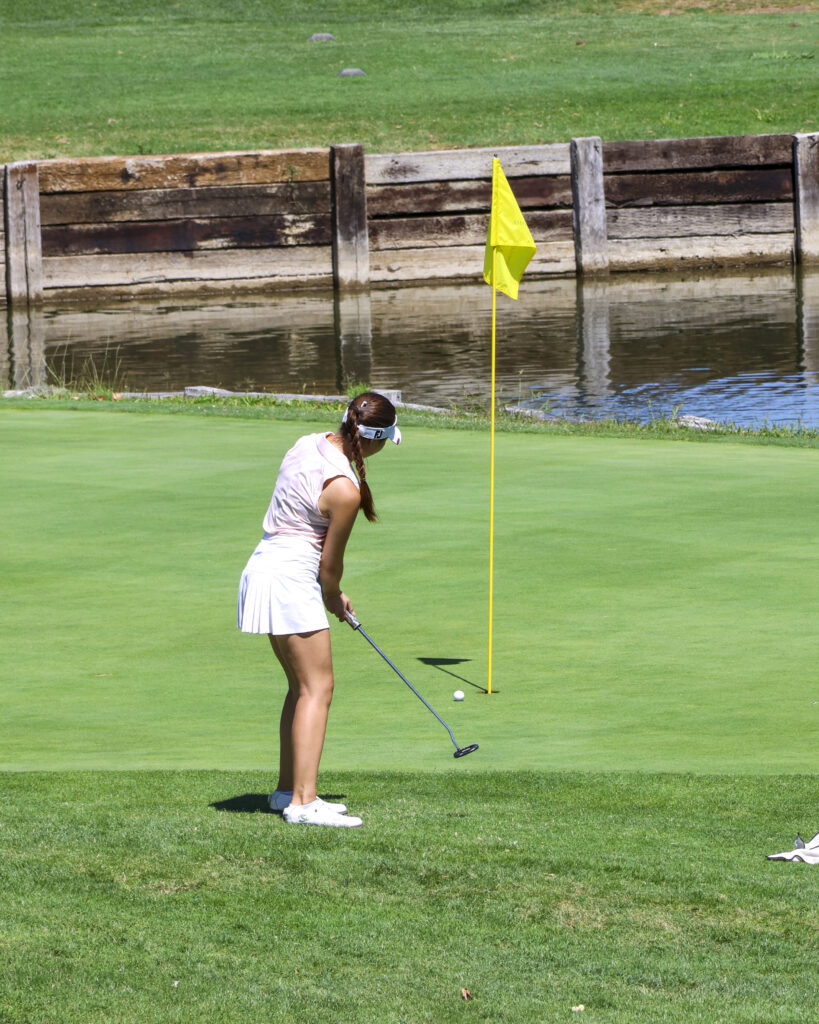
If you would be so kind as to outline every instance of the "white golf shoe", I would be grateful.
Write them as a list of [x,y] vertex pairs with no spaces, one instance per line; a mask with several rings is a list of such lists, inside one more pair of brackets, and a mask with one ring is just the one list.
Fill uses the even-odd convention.
[[338,813],[330,809],[329,805],[317,798],[314,802],[303,805],[295,805],[291,804],[284,809],[283,814],[284,820],[291,824],[320,825],[333,827],[352,828],[362,826],[361,818]]
[[[268,796],[268,804],[271,810],[275,812],[283,812],[290,804],[292,800],[292,791],[288,791],[276,790]],[[338,814],[346,814],[347,808],[345,804],[324,801],[317,797],[317,801]]]

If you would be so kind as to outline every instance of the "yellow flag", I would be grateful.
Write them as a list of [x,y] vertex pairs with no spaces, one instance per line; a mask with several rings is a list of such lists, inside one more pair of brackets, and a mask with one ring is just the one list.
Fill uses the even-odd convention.
[[518,298],[518,283],[537,248],[498,159],[493,157],[492,170],[492,200],[483,274],[486,283],[493,285],[493,249],[497,253],[494,263],[496,288],[514,299]]

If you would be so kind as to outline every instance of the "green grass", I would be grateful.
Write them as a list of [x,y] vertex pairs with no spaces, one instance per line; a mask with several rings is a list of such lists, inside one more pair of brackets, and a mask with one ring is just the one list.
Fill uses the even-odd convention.
[[[5,1024],[250,1024],[256,1022],[380,1024],[581,1020],[620,1024],[801,1024],[817,996],[814,947],[819,876],[811,867],[764,860],[817,830],[814,760],[817,715],[815,609],[819,597],[816,440],[690,435],[569,434],[527,423],[503,422],[498,437],[495,695],[480,695],[485,676],[487,434],[483,423],[452,416],[448,429],[408,413],[404,444],[374,459],[370,475],[383,523],[356,527],[344,580],[364,624],[476,753],[456,762],[446,733],[357,635],[335,626],[336,691],[320,788],[365,817],[365,827],[352,832],[289,827],[263,809],[276,757],[276,717],[284,686],[263,637],[239,636],[233,625],[236,578],[258,534],[279,458],[296,435],[325,426],[314,410],[219,402],[129,407],[62,399],[0,406],[1,542],[0,667],[0,1020]],[[456,679],[417,658],[458,658]],[[450,701],[456,685],[468,692],[462,705]]]
[[791,847],[796,830],[816,827],[815,776],[749,777],[570,773],[473,773],[465,766],[444,774],[333,773],[327,783],[365,815],[365,828],[354,831],[295,829],[261,810],[268,779],[255,773],[211,772],[17,774],[2,776],[0,888],[0,1018],[7,1024],[261,1022],[364,1024],[583,1021],[615,1023],[802,1024],[817,996],[815,945],[819,872],[803,865],[767,862],[764,855]]
[[[343,415],[344,405],[336,402],[282,398],[274,394],[237,394],[225,397],[211,395],[194,397],[173,396],[159,399],[145,399],[116,391],[122,385],[108,381],[94,370],[95,379],[68,380],[55,378],[58,383],[17,393],[11,392],[3,400],[3,408],[22,410],[50,410],[161,415],[274,420],[314,424],[318,415],[332,420]],[[496,410],[496,430],[501,433],[656,439],[808,447],[819,447],[819,427],[802,424],[783,424],[765,422],[750,426],[727,421],[715,422],[705,431],[688,426],[679,412],[660,414],[648,421],[542,419],[499,406]],[[488,402],[470,401],[466,403],[457,402],[447,408],[402,407],[400,412],[402,425],[447,430],[488,432],[491,424]],[[370,385],[360,382],[346,389],[349,396],[367,389]]]
[[[805,771],[817,726],[815,606],[819,603],[819,552],[814,521],[819,495],[816,449],[731,441],[679,443],[647,438],[499,432],[497,442],[494,696],[480,694],[486,678],[488,436],[485,432],[408,426],[405,444],[378,457],[369,469],[382,524],[359,524],[351,541],[344,583],[367,630],[449,721],[460,743],[481,743],[471,769],[571,769],[772,773]],[[278,670],[263,638],[239,635],[233,624],[237,578],[258,537],[280,457],[296,436],[325,423],[144,412],[141,416],[39,406],[0,408],[4,587],[0,591],[0,644],[6,652],[0,690],[0,768],[264,768],[274,760],[276,708],[283,692]],[[451,764],[448,736],[360,637],[338,624],[333,629],[338,685],[325,758],[327,768],[444,768]],[[446,673],[418,658],[464,658]],[[456,686],[469,693],[462,705],[450,702]]]
[[[766,13],[756,14],[754,3],[717,3],[662,17],[663,5],[611,0],[528,2],[521,0],[444,0],[440,3],[344,2],[179,0],[173,5],[157,0],[129,6],[113,0],[81,4],[75,0],[2,0],[3,59],[0,75],[3,114],[0,143],[2,159],[302,146],[361,141],[370,152],[550,142],[591,134],[616,139],[819,130],[814,99],[818,76],[819,16],[784,0],[765,3]],[[315,31],[331,31],[338,41],[324,44],[306,42]],[[367,78],[340,79],[337,72],[350,66],[364,68]]]

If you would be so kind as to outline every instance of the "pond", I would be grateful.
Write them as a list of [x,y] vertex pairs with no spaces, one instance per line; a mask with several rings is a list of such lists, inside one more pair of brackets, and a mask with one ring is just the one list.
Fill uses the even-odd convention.
[[[68,305],[35,313],[0,316],[0,376],[16,388],[74,378],[103,379],[124,391],[172,391],[196,384],[266,392],[343,393],[352,381],[402,391],[404,401],[443,406],[488,407],[490,389],[491,290],[482,283],[385,289],[337,300],[331,293],[300,292],[283,295],[142,301],[83,309]],[[645,420],[673,413],[753,426],[765,423],[819,426],[819,273],[783,268],[723,273],[614,275],[601,282],[523,279],[518,302],[497,295],[497,393],[503,404],[522,404],[560,417]]]

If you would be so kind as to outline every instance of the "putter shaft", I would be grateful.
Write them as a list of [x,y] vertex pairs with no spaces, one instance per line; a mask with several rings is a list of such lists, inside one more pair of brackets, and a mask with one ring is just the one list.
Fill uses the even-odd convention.
[[477,744],[462,748],[458,745],[449,726],[416,689],[380,648],[375,643],[363,629],[359,620],[351,612],[346,612],[345,616],[349,624],[354,630],[359,632],[411,690],[444,727],[447,731],[456,751],[454,756],[459,757],[469,753],[478,748]]

